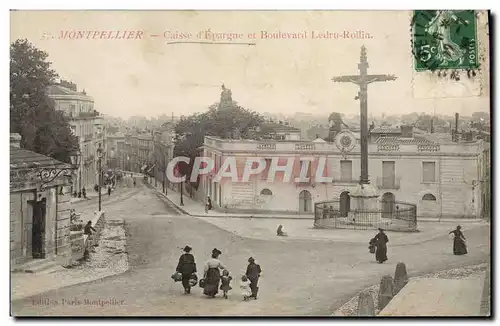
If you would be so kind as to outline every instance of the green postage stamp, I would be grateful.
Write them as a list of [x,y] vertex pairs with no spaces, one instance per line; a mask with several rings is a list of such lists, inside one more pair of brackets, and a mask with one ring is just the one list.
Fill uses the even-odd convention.
[[420,71],[446,69],[474,69],[478,68],[478,48],[476,32],[476,18],[474,10],[415,10],[412,21],[413,41],[412,51],[415,58],[415,70]]

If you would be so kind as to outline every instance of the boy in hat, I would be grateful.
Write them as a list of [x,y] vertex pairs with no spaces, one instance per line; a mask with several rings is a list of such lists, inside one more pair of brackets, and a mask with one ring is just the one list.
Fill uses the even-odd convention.
[[250,297],[257,299],[258,287],[258,281],[261,273],[261,269],[260,265],[256,264],[254,259],[255,258],[251,257],[248,259],[249,265],[247,266],[246,275],[247,277],[250,281],[250,288],[252,293]]
[[190,253],[192,249],[190,246],[185,246],[184,250],[184,254],[180,256],[178,265],[177,266],[176,271],[182,275],[182,284],[185,290],[185,294],[190,294],[191,286],[189,281],[192,275],[197,272],[194,256]]

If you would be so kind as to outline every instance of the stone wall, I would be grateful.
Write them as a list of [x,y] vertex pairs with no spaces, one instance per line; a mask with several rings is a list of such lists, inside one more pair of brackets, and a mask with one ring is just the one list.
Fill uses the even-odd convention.
[[83,231],[71,231],[70,234],[71,258],[70,256],[71,262],[71,263],[75,263],[76,262],[84,257],[85,244],[84,240]]
[[[98,244],[102,231],[105,226],[105,213],[104,211],[100,211],[95,214],[91,221],[92,221],[92,225],[96,232],[94,232],[94,244]],[[85,236],[84,235],[85,241],[84,247],[88,249],[91,244],[91,243],[86,240],[89,239]]]
[[62,195],[61,193],[57,194],[57,212],[55,226],[55,232],[54,237],[55,241],[56,251],[58,262],[62,265],[69,265],[71,261],[72,257],[72,252],[70,234],[70,202],[71,196],[69,187],[66,188]]

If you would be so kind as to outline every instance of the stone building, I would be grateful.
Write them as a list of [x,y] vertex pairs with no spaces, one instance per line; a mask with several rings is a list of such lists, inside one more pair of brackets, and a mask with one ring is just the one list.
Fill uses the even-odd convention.
[[[93,97],[87,95],[85,91],[78,92],[75,85],[62,80],[61,83],[49,86],[48,91],[48,96],[55,101],[55,109],[64,111],[69,119],[70,126],[74,135],[78,137],[81,155],[80,164],[77,175],[73,183],[73,191],[80,191],[84,186],[87,192],[97,184],[99,179],[98,170],[99,170],[98,163],[97,150],[100,144],[106,154],[106,139],[104,122],[102,116],[95,110]],[[106,164],[106,158],[103,158],[102,165]]]
[[[40,154],[20,148],[21,137],[17,134],[11,134],[10,159],[10,256],[11,270],[19,269],[27,264],[52,262],[63,265],[69,265],[71,258],[70,233],[70,209],[69,205],[71,181],[66,175],[71,172],[72,166]],[[45,169],[51,169],[52,173],[63,172],[42,187],[41,173]]]
[[[359,180],[361,160],[359,138],[353,133],[344,131],[337,135],[333,144],[319,139],[315,141],[229,140],[205,136],[203,151],[203,155],[214,159],[216,171],[220,168],[227,157],[237,156],[238,172],[240,179],[246,158],[260,157],[266,160],[266,170],[246,182],[233,183],[229,178],[216,182],[213,174],[203,176],[200,188],[203,193],[199,197],[211,196],[215,206],[230,211],[247,211],[294,212],[300,214],[313,214],[314,203],[329,200],[337,200],[349,210],[349,194],[355,187]],[[459,143],[448,141],[435,142],[422,138],[414,138],[409,130],[405,130],[406,137],[392,137],[385,135],[368,144],[369,160],[369,180],[379,189],[380,198],[386,202],[401,201],[417,204],[419,216],[477,218],[484,215],[484,207],[489,204],[485,189],[489,183],[485,181],[489,164],[487,156],[490,147],[481,140]],[[275,157],[280,158],[280,165],[286,164],[286,160],[291,156],[294,160],[292,180],[300,174],[300,157],[308,157],[314,159],[314,163],[310,165],[308,175],[312,177],[310,181],[298,183],[291,182],[281,183],[282,173],[277,175],[277,180],[272,183],[267,182],[267,173],[271,160]],[[326,161],[324,175],[334,180],[330,182],[314,182],[320,158]],[[389,211],[395,210],[393,204],[382,209]]]

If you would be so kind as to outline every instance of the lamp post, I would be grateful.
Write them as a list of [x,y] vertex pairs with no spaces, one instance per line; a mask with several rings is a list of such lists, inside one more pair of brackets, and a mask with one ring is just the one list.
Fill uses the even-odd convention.
[[99,175],[98,180],[98,210],[100,213],[101,209],[101,185],[102,179],[101,181],[102,175],[102,165],[103,151],[101,147],[101,144],[99,144],[99,146],[97,150],[98,164],[98,171]]
[[181,181],[180,186],[180,206],[184,206],[183,197],[183,181]]

